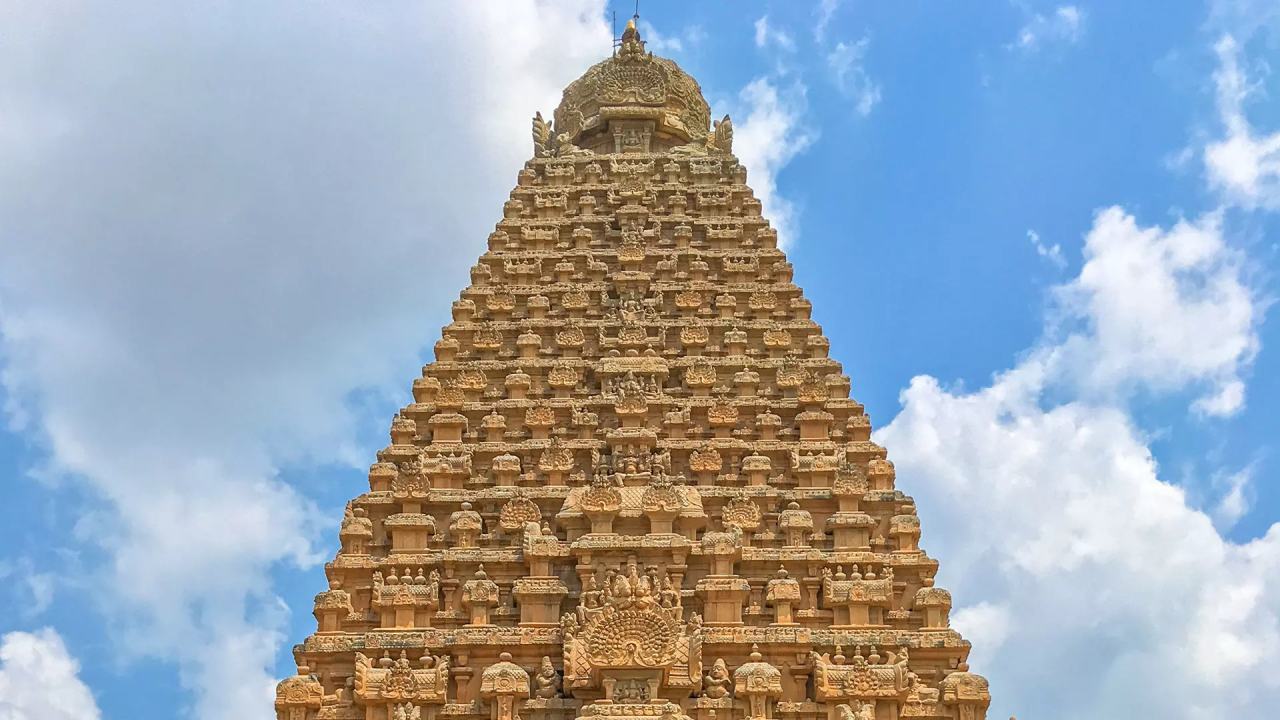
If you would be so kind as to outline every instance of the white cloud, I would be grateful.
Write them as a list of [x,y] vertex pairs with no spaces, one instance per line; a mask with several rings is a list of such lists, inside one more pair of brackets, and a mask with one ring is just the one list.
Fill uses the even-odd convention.
[[1146,438],[1126,410],[1131,393],[1203,392],[1195,404],[1208,414],[1229,414],[1242,406],[1245,372],[1257,349],[1261,302],[1243,277],[1243,260],[1223,239],[1219,213],[1167,228],[1143,227],[1117,207],[1099,212],[1086,239],[1080,275],[1058,288],[1048,336],[1015,366],[977,392],[944,389],[934,377],[917,376],[901,395],[902,413],[873,437],[890,449],[904,491],[918,493],[926,546],[933,548],[958,603],[953,622],[975,642],[971,665],[994,678],[992,717],[1032,715],[1047,719],[1161,717],[1177,720],[1268,716],[1280,700],[1280,687],[1271,676],[1280,654],[1280,524],[1255,541],[1235,544],[1218,533],[1248,512],[1248,469],[1231,474],[1221,498],[1207,510],[1193,506],[1183,489],[1163,479]]
[[1056,243],[1051,246],[1047,246],[1042,242],[1038,233],[1032,230],[1027,230],[1027,236],[1029,241],[1033,246],[1039,256],[1048,260],[1057,267],[1061,269],[1066,267],[1066,261],[1062,254],[1060,246]]
[[1244,405],[1242,372],[1253,360],[1259,344],[1256,330],[1263,306],[1245,280],[1244,258],[1224,242],[1219,214],[1213,213],[1195,222],[1180,221],[1170,229],[1139,226],[1133,217],[1114,207],[1099,213],[1084,246],[1085,263],[1079,276],[1057,290],[1064,318],[1084,321],[1087,331],[1069,336],[1055,352],[1058,370],[1075,375],[1087,386],[1101,393],[1129,389],[1135,382],[1164,392],[1193,384],[1205,391],[1196,408],[1211,415],[1231,415]]
[[[941,584],[949,586],[960,604],[955,625],[976,632],[972,665],[994,679],[992,717],[1033,716],[1047,719],[1161,717],[1173,720],[1268,716],[1280,698],[1271,670],[1280,659],[1280,527],[1257,541],[1241,545],[1223,540],[1206,514],[1189,506],[1182,490],[1162,480],[1144,440],[1122,411],[1073,401],[1045,410],[1036,368],[1021,365],[989,387],[971,394],[947,392],[933,378],[917,377],[902,395],[903,412],[875,438],[890,448],[904,490],[917,494],[926,540],[942,564]],[[1004,642],[984,644],[993,634]]]
[[864,63],[864,59],[870,40],[867,36],[852,44],[838,43],[832,52],[827,57],[828,64],[834,74],[837,87],[844,95],[854,98],[856,111],[863,116],[868,115],[881,98],[881,87],[867,75]]
[[12,601],[20,607],[22,616],[29,618],[38,616],[45,612],[53,601],[56,577],[52,572],[38,571],[29,557],[22,557],[14,561],[0,558],[0,581],[6,581],[12,595]]
[[1234,523],[1247,509],[1247,470],[1232,477],[1212,513],[1193,507],[1182,489],[1164,480],[1143,435],[1126,411],[1125,398],[1137,385],[1149,392],[1175,392],[1209,382],[1214,393],[1236,386],[1256,344],[1257,305],[1214,218],[1168,228],[1143,228],[1116,207],[1100,212],[1087,239],[1081,275],[1059,288],[1059,312],[1085,322],[1066,336],[1051,335],[1014,367],[977,392],[947,391],[933,377],[918,376],[901,395],[902,412],[874,438],[890,449],[903,490],[917,494],[926,540],[942,564],[941,581],[956,593],[955,627],[972,636],[974,668],[994,678],[992,717],[1033,715],[1047,719],[1165,717],[1175,720],[1265,716],[1280,698],[1280,689],[1268,676],[1280,654],[1280,525],[1254,543],[1232,544],[1214,528]]
[[786,52],[792,52],[796,49],[794,40],[785,31],[775,28],[769,24],[767,15],[759,18],[754,25],[754,36],[756,47],[763,49],[771,45],[775,45]]
[[642,37],[646,44],[646,49],[652,52],[663,54],[683,51],[683,43],[679,37],[668,37],[661,34],[648,21],[641,21],[639,29]]
[[1251,37],[1259,31],[1269,30],[1273,32],[1280,30],[1280,6],[1272,0],[1210,0],[1208,4],[1209,8],[1209,27],[1215,30],[1227,32],[1241,39]]
[[798,84],[781,93],[774,83],[763,77],[752,81],[739,93],[744,112],[735,114],[746,119],[735,123],[734,153],[748,170],[748,181],[762,204],[764,214],[778,231],[780,244],[785,248],[796,240],[796,210],[793,203],[777,194],[777,176],[780,170],[814,141],[815,137],[806,127],[803,120],[806,107],[804,86]]
[[1225,131],[1224,138],[1205,147],[1203,155],[1210,185],[1224,194],[1226,201],[1248,209],[1261,208],[1272,210],[1280,209],[1280,130],[1259,136],[1245,116],[1244,107],[1246,100],[1262,93],[1261,85],[1251,82],[1240,66],[1240,47],[1231,35],[1224,35],[1215,46],[1220,65],[1214,74],[1219,115]]
[[1250,511],[1252,503],[1252,494],[1251,485],[1254,467],[1250,466],[1219,479],[1218,485],[1225,485],[1227,489],[1212,512],[1217,528],[1224,531],[1229,530],[1235,526],[1237,522]]
[[695,48],[700,42],[706,38],[706,33],[700,25],[692,25],[685,27],[677,36],[669,36],[660,32],[649,22],[643,20],[639,22],[641,37],[645,42],[647,50],[662,55],[684,52],[687,46],[691,49]]
[[50,470],[80,482],[100,504],[78,526],[79,537],[108,551],[101,602],[124,652],[177,661],[202,719],[261,717],[271,698],[274,660],[286,619],[268,575],[275,563],[312,563],[321,519],[309,501],[277,475],[287,463],[368,462],[368,453],[355,446],[350,393],[366,388],[405,400],[432,322],[424,307],[444,316],[531,150],[527,124],[534,110],[551,111],[564,85],[609,51],[609,32],[601,1],[419,4],[382,8],[291,2],[267,6],[8,2],[4,11],[13,41],[0,45],[0,339],[5,389],[48,448]]
[[826,30],[839,6],[841,0],[819,0],[818,4],[814,11],[817,16],[814,28],[814,37],[816,42],[820,44],[825,43]]
[[1072,5],[1058,6],[1049,16],[1039,13],[1032,14],[1020,31],[1012,46],[1030,52],[1038,50],[1047,43],[1073,44],[1081,38],[1084,32],[1085,14],[1077,7]]
[[[874,438],[891,449],[903,490],[918,493],[926,540],[942,564],[941,580],[960,602],[953,624],[974,635],[973,665],[994,679],[992,717],[1032,715],[1048,719],[1159,717],[1180,720],[1273,716],[1280,697],[1273,669],[1280,661],[1280,523],[1253,541],[1236,543],[1222,535],[1250,510],[1253,467],[1215,472],[1208,485],[1221,495],[1199,506],[1163,474],[1127,405],[1135,391],[1157,396],[1193,393],[1192,407],[1207,415],[1229,415],[1244,405],[1245,377],[1259,348],[1258,331],[1267,302],[1247,280],[1247,259],[1224,240],[1221,210],[1167,227],[1143,227],[1117,207],[1099,212],[1087,237],[1080,275],[1057,289],[1046,338],[1010,370],[976,393],[944,389],[934,377],[918,376],[901,395],[902,412]],[[1243,98],[1232,49],[1219,46],[1223,66],[1216,79],[1228,98]],[[1228,101],[1225,117],[1239,114],[1246,128],[1239,105]]]
[[1003,605],[996,605],[986,602],[982,602],[959,609],[951,615],[951,625],[973,644],[982,647],[987,652],[993,652],[1003,644],[1008,636],[1009,628],[1009,617],[1008,608]]
[[46,628],[34,633],[12,632],[0,637],[0,720],[98,720],[101,716],[91,693],[78,676],[79,666],[69,654],[61,638],[52,629]]

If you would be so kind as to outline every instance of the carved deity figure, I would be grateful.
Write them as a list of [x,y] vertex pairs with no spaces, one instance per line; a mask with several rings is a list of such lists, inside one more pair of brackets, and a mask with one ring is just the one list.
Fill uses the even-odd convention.
[[661,593],[661,603],[662,607],[667,608],[678,607],[681,603],[680,590],[675,587],[671,577],[668,573],[663,579]]
[[730,691],[731,677],[723,658],[717,658],[703,679],[703,695],[708,698],[719,699],[726,697]]
[[395,706],[393,716],[394,720],[421,720],[421,708],[410,703],[403,703],[405,704]]
[[687,627],[687,634],[693,636],[702,630],[703,618],[698,612],[692,612]]
[[549,656],[544,656],[535,678],[536,689],[535,693],[538,698],[547,699],[558,697],[561,691],[561,676],[556,670]]
[[874,707],[871,703],[863,703],[857,700],[853,700],[851,705],[847,705],[843,704],[837,705],[837,712],[838,720],[875,720]]
[[577,147],[568,133],[561,133],[556,136],[554,153],[558,158],[593,155],[592,151]]
[[602,593],[598,582],[595,575],[591,574],[587,579],[581,595],[582,604],[589,609],[594,609],[600,607]]
[[560,626],[566,643],[572,643],[576,637],[580,627],[579,622],[573,613],[567,612],[561,615]]
[[617,703],[630,704],[648,703],[650,694],[648,683],[635,679],[618,681],[614,686],[613,695],[613,701]]

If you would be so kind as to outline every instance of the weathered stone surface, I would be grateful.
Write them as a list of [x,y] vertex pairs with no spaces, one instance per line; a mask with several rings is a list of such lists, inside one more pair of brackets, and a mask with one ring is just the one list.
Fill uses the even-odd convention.
[[870,439],[871,426],[821,333],[734,155],[728,117],[714,126],[697,84],[671,61],[651,56],[631,25],[618,52],[568,87],[552,127],[538,115],[533,122],[534,150],[437,347],[369,473],[370,490],[348,505],[338,556],[327,566],[330,588],[316,596],[317,633],[296,648],[299,674],[280,683],[275,706],[280,720],[471,718],[549,720],[586,718],[863,720],[908,717],[983,720],[990,698],[985,680],[967,671],[968,643],[949,628],[950,594],[932,583],[938,565],[921,550],[914,501],[896,490],[893,465]]

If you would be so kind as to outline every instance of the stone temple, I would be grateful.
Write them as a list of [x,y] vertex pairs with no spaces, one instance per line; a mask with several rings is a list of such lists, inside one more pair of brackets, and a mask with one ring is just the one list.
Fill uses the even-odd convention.
[[730,118],[713,123],[698,84],[671,61],[649,54],[632,23],[615,53],[567,87],[552,123],[533,119],[533,150],[435,350],[369,473],[369,491],[350,501],[340,532],[341,549],[326,569],[329,587],[314,598],[318,631],[294,649],[298,673],[279,684],[275,706],[279,720],[888,720],[902,717],[984,720],[990,699],[986,681],[966,668],[970,644],[949,627],[950,594],[933,583],[938,564],[919,548],[920,526],[912,499],[895,488],[894,466],[870,439],[871,425],[820,330],[733,151]]

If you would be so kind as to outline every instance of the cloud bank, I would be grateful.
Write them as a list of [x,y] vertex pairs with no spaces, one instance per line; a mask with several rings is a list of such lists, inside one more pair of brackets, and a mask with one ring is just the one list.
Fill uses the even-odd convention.
[[81,484],[97,505],[79,524],[80,539],[105,551],[102,608],[125,651],[177,662],[203,719],[267,717],[285,614],[268,575],[277,562],[304,565],[318,561],[313,542],[324,523],[306,495],[278,475],[290,462],[363,464],[349,398],[356,391],[404,394],[431,333],[426,310],[447,308],[496,219],[520,165],[531,153],[527,124],[534,110],[551,111],[563,87],[610,48],[602,2],[416,3],[382,7],[286,2],[272,4],[24,2],[6,4],[7,26],[24,28],[0,45],[0,317],[9,418],[40,438],[48,452],[48,472]]
[[78,677],[79,665],[69,655],[60,636],[49,627],[33,633],[13,632],[0,637],[0,717],[4,720],[100,720],[101,714],[90,691]]
[[[976,392],[946,389],[935,377],[918,376],[901,395],[902,412],[874,438],[891,449],[905,488],[917,493],[926,536],[947,541],[934,549],[942,565],[942,579],[968,604],[954,612],[954,625],[974,641],[974,668],[994,678],[992,718],[1013,714],[1062,719],[1156,717],[1184,720],[1271,716],[1280,699],[1272,670],[1280,660],[1280,523],[1252,542],[1232,542],[1220,534],[1248,511],[1250,468],[1223,468],[1225,492],[1215,507],[1199,508],[1159,467],[1130,407],[1139,396],[1188,400],[1188,409],[1206,417],[1234,415],[1246,402],[1245,378],[1260,345],[1258,335],[1267,301],[1250,282],[1247,259],[1229,243],[1222,226],[1225,208],[1168,227],[1146,226],[1117,206],[1098,212],[1085,243],[1080,274],[1054,290],[1046,337],[1012,368]],[[1218,79],[1233,73],[1232,55],[1222,53]],[[1242,127],[1230,137],[1258,137],[1241,115]],[[1227,195],[1249,209],[1250,193]]]

